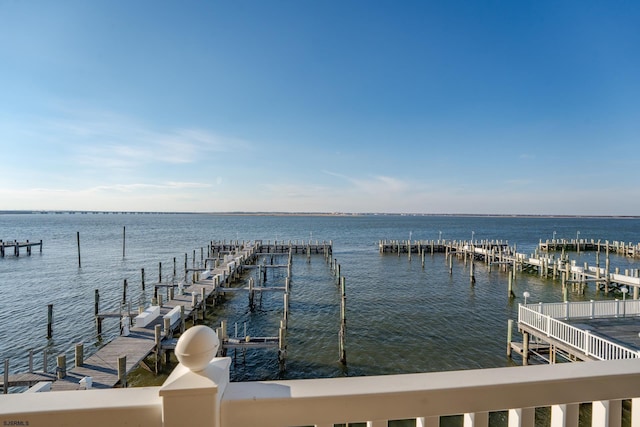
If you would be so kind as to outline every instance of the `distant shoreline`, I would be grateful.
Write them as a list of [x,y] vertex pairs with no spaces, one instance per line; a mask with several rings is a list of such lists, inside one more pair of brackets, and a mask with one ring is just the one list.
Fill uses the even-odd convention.
[[560,219],[565,218],[569,219],[576,218],[619,219],[640,219],[640,216],[630,215],[578,215],[530,214],[480,214],[458,213],[383,213],[369,212],[363,213],[351,212],[238,212],[234,211],[230,212],[169,212],[147,211],[109,211],[55,210],[0,210],[0,215],[17,214],[55,215],[68,214],[95,215],[99,214],[106,215],[145,215],[149,214],[160,215],[207,215],[230,216],[313,216],[353,217],[374,216],[422,217],[471,217],[504,218],[556,218]]

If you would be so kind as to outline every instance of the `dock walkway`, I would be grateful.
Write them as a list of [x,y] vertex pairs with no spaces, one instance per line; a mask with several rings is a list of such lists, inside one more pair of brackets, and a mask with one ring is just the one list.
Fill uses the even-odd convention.
[[[67,370],[65,360],[55,373],[37,372],[20,373],[8,375],[8,361],[5,362],[5,375],[0,380],[0,388],[19,386],[33,386],[39,383],[50,382],[51,391],[66,390],[76,390],[82,388],[80,380],[91,376],[93,388],[111,388],[122,384],[122,378],[143,362],[146,357],[155,352],[157,363],[163,352],[175,348],[175,339],[171,338],[176,329],[184,330],[184,319],[191,317],[195,319],[206,310],[207,300],[222,293],[241,292],[286,291],[288,287],[268,287],[234,288],[229,286],[233,280],[239,276],[242,271],[256,261],[259,255],[270,254],[289,254],[297,247],[300,253],[332,253],[332,243],[270,244],[264,245],[259,241],[252,244],[243,242],[237,245],[217,244],[212,243],[212,248],[220,254],[228,252],[223,258],[216,258],[210,269],[198,268],[184,269],[194,272],[196,279],[191,284],[183,283],[178,288],[183,292],[174,293],[175,285],[157,284],[156,289],[166,287],[170,297],[163,301],[162,295],[157,297],[158,306],[148,307],[159,312],[153,319],[142,327],[134,327],[134,319],[126,313],[96,313],[96,318],[113,317],[129,318],[132,326],[128,328],[128,334],[124,333],[103,346],[77,366]],[[277,346],[281,337],[247,337],[243,340],[225,337],[223,343],[225,348],[256,348]],[[283,267],[280,265],[263,265],[263,267]],[[66,372],[60,376],[61,370]]]
[[[609,266],[609,254],[614,253],[629,256],[636,253],[633,244],[625,245],[618,242],[610,243],[583,239],[578,241],[567,241],[567,245],[573,244],[581,250],[597,250],[595,266],[590,266],[586,263],[579,265],[569,259],[564,252],[558,257],[540,252],[561,248],[562,241],[554,241],[549,244],[540,242],[541,249],[530,255],[518,252],[516,246],[511,247],[504,241],[448,241],[444,240],[418,241],[379,241],[379,253],[393,253],[399,255],[405,252],[409,257],[413,253],[419,253],[424,257],[424,253],[445,253],[447,257],[456,257],[465,260],[485,262],[490,272],[493,266],[499,266],[505,270],[535,273],[545,278],[562,279],[563,288],[570,284],[582,291],[587,283],[595,283],[598,289],[608,292],[612,290],[620,291],[623,287],[627,287],[633,291],[633,299],[640,298],[640,269],[628,269],[622,272],[617,268],[612,271]],[[606,253],[604,267],[600,267],[600,249]]]

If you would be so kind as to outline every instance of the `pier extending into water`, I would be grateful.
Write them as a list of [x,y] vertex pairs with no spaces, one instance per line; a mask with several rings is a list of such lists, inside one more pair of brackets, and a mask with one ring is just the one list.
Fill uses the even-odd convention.
[[[596,266],[590,266],[586,263],[578,266],[575,260],[571,260],[562,248],[560,240],[549,243],[540,241],[540,247],[546,251],[555,248],[562,250],[560,256],[542,254],[540,250],[530,255],[517,252],[517,246],[509,246],[507,242],[491,240],[471,241],[448,241],[444,240],[418,241],[385,241],[379,241],[379,253],[405,254],[410,258],[415,252],[422,257],[423,267],[425,254],[444,253],[451,273],[453,255],[465,262],[471,261],[470,280],[474,284],[474,263],[478,261],[484,263],[490,271],[495,266],[511,272],[509,279],[508,295],[513,296],[512,285],[517,271],[533,273],[545,278],[561,279],[565,299],[569,284],[575,290],[583,293],[588,283],[594,283],[598,289],[608,293],[612,291],[621,292],[632,290],[634,299],[640,298],[640,269],[627,269],[622,273],[618,267],[611,271],[609,258],[611,253],[629,256],[636,253],[633,245],[624,245],[617,242],[610,243],[591,240],[567,241],[567,245],[574,244],[574,248],[580,250],[596,250]],[[605,252],[604,268],[600,263],[600,250]]]
[[38,242],[31,242],[27,240],[23,242],[20,242],[16,240],[12,241],[6,241],[0,240],[0,257],[4,259],[6,252],[13,252],[13,256],[20,257],[20,248],[26,248],[27,255],[32,255],[32,247],[39,247],[39,252],[42,253],[42,239]]
[[590,239],[548,239],[545,241],[540,240],[538,247],[540,251],[550,252],[553,251],[573,251],[577,252],[586,251],[596,251],[598,252],[605,251],[628,257],[640,257],[640,243],[635,244],[618,241],[605,241]]
[[[131,306],[126,302],[127,280],[124,281],[123,299],[119,312],[101,312],[99,290],[95,290],[94,313],[98,334],[102,334],[102,321],[108,318],[117,318],[120,323],[121,334],[85,360],[84,355],[84,345],[78,344],[75,348],[74,367],[69,369],[65,354],[57,356],[55,372],[47,372],[47,353],[43,357],[43,371],[33,370],[33,351],[29,357],[29,368],[27,373],[9,374],[9,359],[5,360],[3,376],[0,385],[5,394],[10,387],[24,386],[31,387],[30,391],[45,391],[74,390],[86,388],[99,388],[126,387],[127,374],[139,365],[159,373],[163,358],[168,359],[169,352],[175,350],[176,340],[173,336],[176,332],[184,332],[186,319],[193,318],[193,325],[199,320],[204,320],[207,304],[213,304],[220,295],[230,292],[248,291],[252,302],[255,294],[270,289],[284,292],[283,320],[278,335],[271,337],[251,337],[246,334],[240,340],[236,331],[235,337],[228,337],[225,321],[218,330],[221,354],[226,354],[226,349],[273,347],[278,348],[278,357],[283,365],[286,354],[286,333],[288,314],[288,296],[293,248],[297,247],[301,254],[324,254],[327,261],[331,263],[332,243],[321,242],[300,244],[264,244],[259,241],[253,243],[245,242],[230,245],[212,242],[208,249],[207,261],[211,263],[207,269],[203,254],[199,265],[191,268],[185,268],[185,280],[178,283],[157,283],[151,304],[147,307],[138,307],[138,315],[131,314]],[[274,255],[286,255],[288,274],[284,287],[256,287],[252,289],[236,288],[229,286],[247,269],[255,267],[256,262],[261,256],[264,261],[258,268],[283,267],[265,264],[267,255],[272,262]],[[149,367],[144,360],[153,353],[155,357],[155,367]],[[194,274],[192,282],[187,282],[189,272]],[[142,283],[144,288],[144,270],[142,271]],[[166,289],[166,300],[163,293],[160,289]],[[276,248],[286,252],[275,253]]]

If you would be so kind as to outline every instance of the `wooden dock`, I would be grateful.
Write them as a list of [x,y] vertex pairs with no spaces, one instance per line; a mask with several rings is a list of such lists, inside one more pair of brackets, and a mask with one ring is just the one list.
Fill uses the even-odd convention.
[[[159,307],[159,315],[151,322],[143,327],[130,327],[128,335],[120,335],[101,348],[78,366],[68,369],[64,360],[54,374],[33,372],[10,375],[6,373],[0,385],[4,389],[5,383],[9,386],[32,386],[43,381],[52,381],[51,391],[81,389],[80,380],[91,376],[93,388],[111,388],[122,384],[122,379],[143,361],[146,357],[155,352],[158,359],[163,352],[165,345],[172,346],[171,338],[174,331],[182,326],[185,318],[198,316],[206,307],[206,300],[215,293],[215,285],[221,284],[229,280],[256,251],[256,246],[250,246],[234,255],[233,260],[213,270],[212,274],[218,280],[205,280],[186,286],[183,294],[175,295]],[[164,316],[171,312],[175,307],[180,307],[183,314],[171,323],[167,324]],[[114,313],[98,313],[98,317],[108,317]],[[123,361],[122,356],[126,356],[122,367],[117,365]],[[228,267],[233,262],[233,268]],[[121,316],[127,316],[124,311]]]
[[[634,252],[629,249],[631,245],[623,245],[618,242],[608,243],[580,241],[580,250],[601,250],[605,252],[604,268],[600,264],[600,251],[596,252],[596,266],[590,266],[586,263],[578,265],[563,251],[559,257],[538,251],[530,255],[517,252],[517,246],[511,247],[503,241],[401,241],[379,241],[379,253],[407,254],[408,258],[414,253],[421,254],[424,263],[425,253],[444,253],[448,259],[450,272],[452,272],[451,260],[454,256],[466,263],[470,261],[472,265],[476,262],[485,263],[489,271],[496,266],[515,275],[518,271],[536,274],[544,278],[561,279],[564,291],[569,285],[579,292],[583,292],[588,283],[594,283],[598,288],[606,293],[613,291],[619,292],[626,288],[632,290],[634,299],[640,298],[640,269],[626,269],[623,273],[617,268],[611,271],[609,259],[611,253],[627,255]],[[557,246],[546,246],[540,242],[546,250]],[[473,268],[471,268],[471,280],[473,284]],[[511,288],[508,294],[512,295]]]
[[12,241],[6,241],[0,240],[0,257],[4,258],[7,252],[13,252],[14,256],[19,257],[21,248],[26,248],[27,255],[32,255],[32,249],[34,246],[39,247],[39,252],[42,253],[42,239],[38,242],[31,242],[27,240],[23,242],[20,242],[16,240]]
[[640,243],[635,244],[618,241],[613,242],[590,239],[553,239],[544,241],[540,240],[538,247],[540,251],[548,252],[557,251],[573,251],[577,252],[586,251],[608,252],[624,256],[637,258],[640,257]]
[[[6,392],[10,386],[30,386],[47,383],[51,391],[83,389],[82,380],[90,376],[93,388],[108,388],[126,385],[126,376],[150,355],[155,354],[156,372],[163,355],[175,348],[176,340],[172,337],[176,330],[184,331],[186,319],[192,317],[194,322],[204,315],[208,304],[221,294],[235,292],[249,292],[251,302],[254,294],[269,291],[281,291],[285,292],[283,321],[278,337],[228,337],[224,327],[221,337],[221,349],[277,347],[282,358],[285,353],[284,332],[287,322],[289,285],[291,266],[291,256],[297,246],[301,253],[323,253],[326,257],[332,253],[332,245],[324,242],[300,244],[263,244],[259,241],[254,243],[244,242],[230,246],[225,243],[212,243],[208,251],[209,268],[205,268],[204,253],[201,257],[201,266],[187,268],[185,263],[185,281],[179,284],[159,283],[155,285],[156,293],[149,309],[159,310],[151,322],[139,327],[135,327],[134,316],[124,309],[117,313],[104,313],[99,311],[99,294],[96,289],[95,314],[99,334],[101,330],[101,318],[116,317],[121,321],[121,334],[86,359],[82,357],[83,349],[76,346],[75,367],[67,369],[66,356],[58,356],[56,373],[32,372],[9,375],[8,359],[5,363],[5,373],[0,383],[0,387]],[[265,258],[262,265],[254,265],[263,254],[269,254],[272,262],[275,254],[289,255],[288,274],[284,286],[253,286],[253,277],[249,287],[230,287],[232,281],[238,278],[245,268],[258,267],[266,272],[268,268],[282,268],[284,265],[267,265]],[[186,280],[189,272],[193,273],[194,279],[190,284]],[[163,288],[167,290],[166,301],[158,290]],[[144,316],[144,311],[140,311],[139,316]],[[221,258],[223,252],[228,252]]]

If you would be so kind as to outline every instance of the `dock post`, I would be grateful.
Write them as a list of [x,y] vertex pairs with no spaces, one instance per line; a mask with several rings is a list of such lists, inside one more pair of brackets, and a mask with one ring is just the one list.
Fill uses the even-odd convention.
[[118,372],[118,378],[122,388],[126,388],[127,386],[126,371],[126,355],[122,355],[124,356],[119,356],[117,360]]
[[185,320],[185,309],[184,305],[181,304],[180,307],[180,330],[181,334],[184,333],[185,329],[186,329]]
[[281,321],[279,331],[279,348],[278,353],[279,367],[280,371],[285,371],[286,347],[286,329],[284,325],[284,321]]
[[288,310],[289,300],[289,296],[286,292],[283,297],[283,304],[284,308],[283,315],[284,324],[285,328],[288,328]]
[[167,338],[169,338],[171,334],[171,319],[167,317],[165,317],[164,319],[163,317],[163,322],[164,336]]
[[48,304],[47,317],[47,339],[51,339],[52,338],[53,330],[53,304]]
[[125,250],[126,232],[126,226],[123,226],[123,253],[123,260],[125,257]]
[[346,357],[346,350],[345,346],[346,332],[346,290],[345,279],[343,276],[341,279],[341,324],[339,334],[339,359],[340,363],[346,366],[347,362]]
[[127,279],[124,279],[123,286],[122,303],[123,304],[125,304],[127,300]]
[[33,349],[30,349],[29,352],[29,364],[28,371],[29,373],[33,373],[33,356],[34,352]]
[[528,365],[529,347],[529,334],[528,332],[524,332],[522,333],[523,339],[523,349],[522,360],[523,366],[524,366]]
[[80,234],[78,230],[77,235],[77,239],[78,257],[78,267],[81,268],[81,259],[80,242]]
[[42,253],[42,240],[40,240],[39,248],[39,252]]
[[510,271],[509,270],[508,281],[508,297],[511,299],[515,298],[515,294],[513,291],[513,278]]
[[77,343],[75,346],[75,367],[80,367],[83,365],[84,351],[83,343]]
[[93,296],[93,315],[97,317],[100,312],[100,290],[96,289]]
[[173,279],[175,279],[176,275],[176,257],[173,257]]
[[66,377],[66,354],[62,354],[57,356],[56,370],[58,379],[62,379]]
[[188,275],[188,270],[187,272],[188,266],[188,257],[187,253],[185,253],[184,268],[184,279],[185,283],[187,283]]
[[203,288],[201,288],[201,300],[202,318],[203,322],[205,320],[206,304],[206,290],[203,286]]
[[452,275],[453,263],[452,257],[453,259],[451,252],[449,255],[449,271],[450,275]]
[[512,319],[508,319],[507,343],[507,355],[510,359],[511,357],[512,350],[511,347],[512,339],[513,321]]
[[161,331],[161,325],[157,323],[154,327],[155,352],[156,357],[155,360],[155,370],[156,376],[160,372],[161,356],[161,342],[162,338]]
[[423,249],[421,249],[421,265],[423,269],[425,266],[425,250]]
[[470,264],[470,282],[472,286],[474,286],[476,281],[475,278],[474,272],[475,268],[475,264],[472,260]]
[[8,380],[9,374],[9,359],[5,357],[4,366],[4,371],[3,376],[4,380],[3,385],[4,383],[3,390],[3,394],[8,394],[8,390],[9,378]]
[[162,283],[162,264],[163,263],[159,262],[159,272],[158,283]]
[[[252,310],[254,306],[254,289],[253,291],[254,285],[254,281],[253,277],[250,277],[249,280],[249,305]],[[285,279],[285,285],[287,282],[288,278]]]
[[141,270],[141,283],[142,289],[144,292],[145,288],[145,271],[143,267]]

